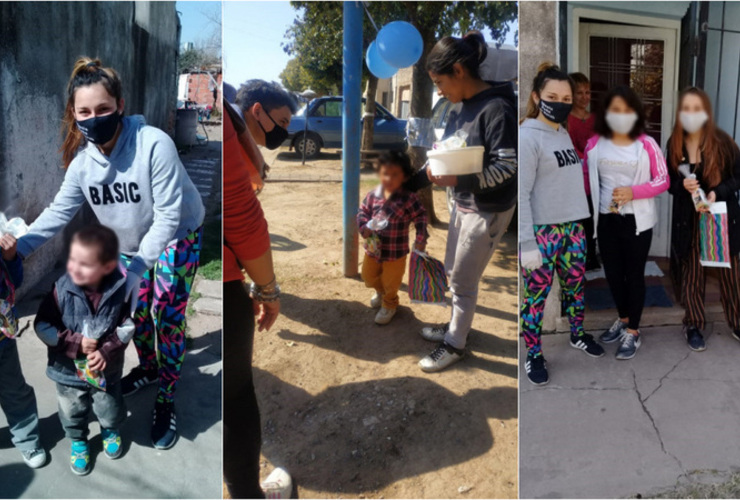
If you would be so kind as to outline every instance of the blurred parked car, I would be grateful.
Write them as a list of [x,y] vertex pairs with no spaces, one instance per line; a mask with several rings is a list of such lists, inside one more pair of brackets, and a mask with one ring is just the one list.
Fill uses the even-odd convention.
[[[342,96],[329,96],[314,99],[294,116],[288,128],[289,136],[284,145],[289,146],[301,155],[303,152],[305,118],[308,114],[308,122],[305,140],[306,150],[306,158],[313,158],[317,156],[322,148],[342,148]],[[376,103],[373,149],[381,149],[402,150],[406,149],[406,121],[396,118],[380,104]]]

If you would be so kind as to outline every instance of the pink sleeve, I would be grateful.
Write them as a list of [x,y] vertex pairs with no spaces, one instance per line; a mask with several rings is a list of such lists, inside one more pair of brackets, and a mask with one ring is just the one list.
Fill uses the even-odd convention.
[[632,186],[633,199],[643,199],[655,197],[667,190],[670,185],[669,177],[666,162],[660,149],[652,138],[647,137],[643,140],[643,144],[650,158],[651,181],[640,185]]

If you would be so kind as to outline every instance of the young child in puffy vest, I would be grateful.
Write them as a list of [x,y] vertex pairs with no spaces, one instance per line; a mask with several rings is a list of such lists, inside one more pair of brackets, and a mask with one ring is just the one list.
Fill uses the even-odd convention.
[[2,255],[0,262],[0,308],[2,312],[0,319],[0,404],[9,424],[13,444],[21,453],[26,464],[32,468],[39,468],[47,462],[46,454],[40,443],[39,434],[39,424],[35,394],[33,388],[26,383],[21,367],[17,344],[14,337],[18,334],[14,308],[15,291],[23,282],[23,268],[21,259],[17,255],[15,238],[8,233],[0,237],[0,247]]
[[91,410],[100,424],[104,455],[112,460],[120,457],[123,449],[119,429],[125,418],[125,409],[120,384],[123,369],[125,348],[134,334],[134,323],[130,317],[131,309],[129,302],[125,300],[125,278],[118,265],[119,254],[117,237],[111,229],[96,224],[82,229],[73,235],[67,265],[67,273],[59,279],[40,306],[35,323],[37,336],[48,346],[47,376],[56,383],[60,419],[66,435],[71,441],[71,470],[79,476],[91,472],[90,453],[88,441],[88,417]]
[[426,211],[415,193],[405,190],[402,184],[409,179],[413,172],[409,156],[402,152],[385,152],[379,158],[376,167],[380,182],[376,189],[368,193],[362,203],[357,216],[358,229],[365,240],[365,255],[362,267],[362,277],[367,287],[376,289],[371,301],[371,307],[380,309],[375,317],[375,323],[382,325],[388,324],[394,316],[399,303],[398,293],[405,273],[407,256],[409,252],[409,225],[414,224],[416,232],[415,248],[422,252],[425,248],[428,237]]

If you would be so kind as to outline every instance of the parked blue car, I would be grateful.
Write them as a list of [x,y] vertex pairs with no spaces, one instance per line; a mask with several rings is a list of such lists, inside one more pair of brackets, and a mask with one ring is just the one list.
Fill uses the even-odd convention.
[[[305,117],[308,111],[308,123],[305,142],[306,150],[306,158],[313,158],[317,156],[322,148],[342,148],[342,96],[329,96],[314,99],[294,116],[288,128],[289,137],[283,145],[289,146],[300,154],[303,154]],[[376,102],[373,149],[406,150],[406,121],[395,117],[386,109]]]

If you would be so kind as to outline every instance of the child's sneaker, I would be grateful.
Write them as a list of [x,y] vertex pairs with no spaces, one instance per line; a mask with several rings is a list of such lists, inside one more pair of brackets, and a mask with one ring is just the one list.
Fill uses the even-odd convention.
[[162,402],[156,401],[153,413],[154,419],[151,434],[152,442],[154,447],[161,450],[165,450],[171,448],[175,443],[177,439],[176,422],[175,408],[173,402]]
[[70,464],[72,472],[77,475],[85,475],[89,473],[91,469],[90,466],[90,459],[89,446],[87,441],[78,440],[72,441],[71,448],[71,462]]
[[432,342],[439,343],[443,342],[446,334],[449,329],[449,323],[445,323],[447,324],[437,326],[423,327],[421,331],[421,337],[425,340]]
[[376,309],[380,308],[382,305],[382,296],[376,291],[374,295],[372,297],[370,301],[370,304],[371,308]]
[[396,309],[389,309],[382,306],[376,315],[374,320],[376,324],[381,325],[385,325],[389,323],[392,319],[396,313]]
[[533,385],[540,386],[545,385],[549,382],[549,378],[546,361],[544,356],[541,352],[535,355],[528,353],[525,364],[525,369],[529,380]]
[[128,396],[135,393],[140,389],[148,385],[155,384],[158,380],[158,372],[156,368],[154,369],[146,370],[139,366],[137,366],[131,370],[128,374],[121,379],[121,390],[123,396]]
[[29,468],[36,469],[42,467],[47,462],[47,456],[45,451],[42,447],[30,450],[22,450],[21,452],[24,461]]
[[621,360],[625,360],[632,359],[641,345],[641,335],[631,333],[626,331],[622,338],[622,342],[616,353],[616,359]]
[[266,499],[287,499],[291,497],[292,491],[292,482],[290,474],[282,468],[278,467],[271,472],[265,480],[261,484],[261,489],[263,490]]
[[103,428],[101,431],[101,435],[103,442],[103,450],[106,457],[110,459],[116,459],[120,457],[123,451],[121,440],[120,431],[113,429],[107,429]]
[[583,351],[590,356],[598,358],[604,356],[605,353],[603,347],[595,341],[592,335],[585,333],[581,333],[581,335],[575,335],[571,334],[570,339],[570,346]]

